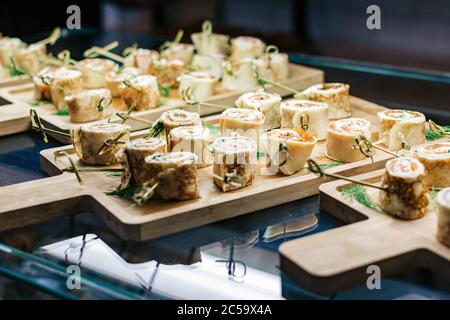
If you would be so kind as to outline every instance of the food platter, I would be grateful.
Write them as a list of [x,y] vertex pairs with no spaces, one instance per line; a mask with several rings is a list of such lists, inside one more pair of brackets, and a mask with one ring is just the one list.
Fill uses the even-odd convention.
[[[349,225],[285,243],[279,247],[281,258],[281,270],[306,289],[321,294],[330,295],[357,286],[364,285],[375,269],[380,271],[382,277],[387,277],[405,272],[414,268],[426,268],[449,279],[448,267],[450,260],[450,249],[438,241],[436,234],[437,226],[437,218],[433,208],[423,218],[415,220],[402,220],[389,215],[382,211],[370,208],[348,197],[343,190],[353,184],[343,179],[320,185],[320,208],[334,215]],[[353,179],[379,185],[385,171],[384,169],[353,177]],[[379,190],[371,188],[366,188],[368,196],[376,206],[380,206]],[[432,201],[429,206],[434,206]]]
[[[0,188],[0,225],[5,229],[42,221],[62,215],[76,214],[82,212],[91,212],[99,216],[117,233],[124,239],[143,241],[256,211],[310,196],[318,193],[319,185],[331,179],[324,179],[306,171],[300,172],[291,176],[273,175],[257,175],[253,185],[235,191],[223,193],[213,184],[211,166],[198,170],[201,198],[185,201],[169,201],[151,200],[142,206],[137,206],[128,200],[106,195],[105,192],[115,189],[120,181],[120,177],[115,177],[105,172],[82,172],[83,184],[78,184],[75,174],[61,171],[71,165],[67,158],[54,156],[63,152],[68,153],[76,165],[82,168],[87,166],[80,162],[72,145],[41,151],[41,166],[44,172],[54,177]],[[373,158],[331,167],[326,171],[348,176],[364,173],[382,168],[387,160],[393,156],[382,152],[376,152]],[[386,108],[352,96],[351,103],[354,116],[367,119],[376,124],[376,113]],[[334,162],[324,156],[325,142],[319,142],[311,155],[320,165]],[[203,119],[204,124],[215,125],[218,120],[218,116],[210,116]],[[138,138],[149,131],[131,133],[133,138]],[[374,127],[374,139],[378,136]],[[30,195],[23,199],[22,194]]]

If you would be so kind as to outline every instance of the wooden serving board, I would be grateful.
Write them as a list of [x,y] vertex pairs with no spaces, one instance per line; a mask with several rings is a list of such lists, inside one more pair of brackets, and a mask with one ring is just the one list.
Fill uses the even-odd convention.
[[[15,132],[26,131],[30,123],[29,117],[23,117],[23,114],[28,113],[32,106],[34,85],[30,83],[25,85],[15,86],[0,90],[0,97],[12,102],[12,105],[18,105],[16,112],[12,115],[19,124]],[[324,79],[324,75],[323,71],[317,69],[291,64],[290,67],[290,79],[281,83],[297,90],[302,90],[314,84],[322,83]],[[67,132],[71,129],[79,127],[81,124],[71,122],[69,116],[55,115],[56,109],[53,104],[48,104],[35,107],[44,125],[48,128]],[[150,120],[155,120],[164,112],[168,110],[182,107],[186,110],[191,111],[198,111],[197,107],[193,106],[187,106],[179,96],[176,90],[171,90],[171,98],[162,98],[164,104],[157,108],[144,111],[134,112],[131,114]],[[226,92],[218,94],[204,101],[227,106],[233,106],[236,99],[242,94],[250,90]],[[223,111],[220,108],[202,107],[200,112],[202,116],[209,115]],[[128,109],[121,99],[114,99],[112,107],[118,111],[125,111]],[[141,130],[149,126],[133,120],[126,122],[131,125],[133,131]],[[0,137],[4,131],[8,134],[13,133],[10,126],[6,123],[2,122],[0,118]],[[283,89],[267,86],[270,92],[278,93],[282,96],[286,96],[290,93]],[[64,143],[70,143],[69,138],[53,135],[54,138]],[[10,130],[3,130],[4,123]],[[2,113],[0,108],[0,117]]]
[[[437,223],[437,216],[430,211],[424,218],[412,221],[400,220],[381,211],[376,211],[346,197],[341,192],[342,188],[352,184],[344,179],[320,185],[320,208],[351,224],[329,231],[284,243],[279,249],[281,256],[281,269],[304,288],[317,293],[329,295],[357,286],[364,285],[368,279],[367,266],[376,265],[380,267],[382,277],[386,277],[419,267],[425,267],[438,274],[450,279],[450,249],[439,242],[436,237]],[[385,169],[354,177],[356,179],[380,185]],[[379,190],[365,187],[370,197],[375,203],[379,203]]]
[[[144,206],[138,207],[127,200],[105,195],[105,192],[115,189],[119,183],[120,177],[114,177],[107,173],[91,172],[81,172],[84,183],[81,187],[72,173],[61,173],[63,169],[69,167],[68,159],[64,157],[55,158],[56,154],[66,150],[78,166],[85,167],[78,159],[72,145],[41,151],[41,167],[47,174],[56,176],[49,178],[0,188],[0,230],[45,220],[62,215],[84,212],[91,212],[100,216],[116,232],[125,239],[143,241],[260,210],[307,197],[318,193],[320,184],[331,179],[324,179],[304,171],[291,176],[276,175],[272,176],[257,175],[253,185],[233,192],[223,193],[214,185],[211,166],[198,171],[201,199],[177,202],[173,201],[168,202],[151,200]],[[370,159],[352,163],[345,164],[327,169],[331,172],[349,176],[383,168],[384,164],[391,156],[381,152],[375,152],[373,163]],[[363,100],[351,97],[354,116],[368,119],[374,123],[374,131],[376,131],[376,113],[385,108]],[[333,162],[324,156],[325,142],[320,142],[315,147],[312,157],[320,164]],[[217,120],[217,115],[203,120],[214,124]],[[132,138],[140,137],[144,132],[132,132]]]

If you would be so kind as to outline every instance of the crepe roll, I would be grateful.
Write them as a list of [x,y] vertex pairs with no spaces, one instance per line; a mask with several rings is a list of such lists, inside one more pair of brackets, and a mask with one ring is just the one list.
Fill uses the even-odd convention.
[[94,165],[109,165],[116,164],[121,162],[126,143],[129,141],[129,136],[131,128],[129,125],[114,123],[103,122],[83,126],[77,129],[71,130],[72,141],[78,156],[83,163]]
[[245,36],[241,36],[235,38],[231,40],[231,59],[234,61],[238,61],[247,58],[255,58],[259,57],[264,54],[265,46],[264,42],[260,39],[255,37]]
[[27,47],[18,49],[14,55],[16,66],[30,74],[34,75],[38,73],[42,68],[44,64],[44,60],[46,57],[46,49],[45,45],[41,44],[33,44]]
[[437,196],[438,212],[437,217],[438,215],[437,237],[440,242],[449,247],[450,247],[450,188],[447,188],[440,191]]
[[222,135],[225,136],[239,135],[248,137],[252,139],[259,146],[259,136],[264,132],[265,117],[263,113],[257,110],[252,109],[232,108],[227,108],[221,115],[219,119],[219,125]]
[[273,78],[276,81],[284,81],[288,80],[289,76],[289,59],[287,54],[285,53],[273,52],[275,53],[269,53],[269,65],[272,72]]
[[179,89],[180,95],[188,88],[192,89],[197,100],[202,101],[211,96],[214,95],[215,89],[218,79],[213,75],[207,72],[197,71],[182,74],[179,78]]
[[235,62],[229,61],[223,63],[222,70],[222,86],[225,90],[234,91],[247,91],[251,90],[255,88],[259,85],[256,79],[253,68],[253,59],[246,59],[239,61]]
[[266,92],[259,90],[254,92],[248,92],[242,95],[235,101],[235,105],[239,108],[241,108],[257,110],[263,113],[265,120],[264,125],[264,129],[269,130],[280,127],[281,119],[280,108],[280,104],[282,99],[279,94],[274,94]]
[[52,74],[51,83],[51,95],[52,101],[55,106],[58,110],[66,108],[65,97],[71,95],[81,92],[84,88],[83,77],[81,72],[77,70],[70,69],[63,67],[58,69]]
[[256,161],[257,163],[256,153],[257,149],[255,144],[250,138],[239,136],[232,137],[221,137],[216,139],[213,144],[214,158],[213,172],[215,185],[222,191],[225,192],[243,188],[252,184],[255,178],[256,172]]
[[194,46],[198,54],[204,55],[219,54],[227,54],[229,50],[228,51],[229,36],[221,34],[214,33],[208,32],[200,32],[191,34],[191,39]]
[[396,151],[402,149],[405,144],[409,146],[419,145],[426,142],[425,131],[425,117],[422,113],[406,110],[386,110],[378,113],[377,116],[380,122],[379,139],[383,139],[389,150]]
[[189,65],[191,63],[194,53],[194,46],[190,44],[180,43],[172,43],[169,47],[163,50],[160,55],[160,57],[169,61],[174,60],[181,60],[185,65]]
[[303,169],[312,152],[317,141],[317,139],[301,129],[294,130],[290,129],[276,129],[267,132],[262,135],[262,143],[264,147],[266,155],[269,157],[270,161],[267,165],[271,168],[278,169],[285,175],[292,175]]
[[426,172],[425,182],[430,186],[433,186],[437,188],[443,188],[450,187],[450,142],[437,142],[439,143],[430,144],[422,147],[417,150],[416,154],[416,158],[425,166]]
[[140,69],[133,67],[126,67],[119,72],[113,71],[109,72],[105,78],[106,84],[106,88],[109,89],[113,98],[117,98],[121,97],[121,91],[122,85],[125,80],[129,78],[138,76],[142,73]]
[[157,73],[158,81],[160,86],[167,86],[175,88],[179,86],[178,80],[181,75],[186,72],[186,65],[180,60],[169,60],[161,59],[158,66],[158,75]]
[[25,47],[26,46],[20,39],[16,38],[14,38],[4,37],[0,39],[0,61],[5,67],[10,65],[12,57],[13,59],[15,55],[18,50]]
[[95,58],[89,58],[83,60],[78,63],[78,68],[83,74],[83,78],[84,86],[89,89],[101,88],[106,86],[106,75],[117,68],[117,64],[112,61],[107,59]]
[[351,116],[351,108],[349,92],[350,88],[349,84],[337,83],[326,83],[314,85],[299,93],[294,96],[297,99],[311,100],[313,101],[326,103],[329,107],[328,112],[328,118],[331,120],[341,119],[346,118]]
[[209,147],[211,140],[211,136],[210,131],[207,127],[197,126],[183,126],[175,128],[170,131],[170,142],[171,152],[175,152],[184,151],[194,153],[197,157],[197,167],[200,168],[206,167],[212,164],[212,153]]
[[207,72],[213,75],[218,79],[221,79],[222,75],[222,66],[225,60],[224,55],[220,54],[212,54],[208,55],[200,54],[195,54],[191,65],[193,70],[198,71],[202,71]]
[[196,163],[197,159],[195,155],[189,152],[173,152],[169,153],[160,153],[149,156],[145,159],[145,171],[149,178],[145,184],[150,187],[158,183],[153,198],[167,200],[184,200],[195,199],[199,197],[199,188]]
[[51,83],[53,78],[54,68],[50,67],[45,67],[35,76],[33,77],[34,89],[34,101],[51,101]]
[[409,157],[400,157],[389,160],[386,164],[386,170],[381,184],[388,190],[380,190],[380,203],[383,210],[389,214],[400,218],[409,220],[421,218],[425,215],[428,209],[429,198],[428,193],[428,188],[425,182],[425,167],[417,159]]
[[363,160],[367,157],[361,152],[357,146],[356,138],[360,136],[365,137],[369,142],[371,139],[371,123],[367,120],[359,118],[349,118],[330,122],[328,126],[327,141],[326,148],[327,156],[334,160],[344,162],[353,162]]
[[120,88],[122,94],[122,98],[125,103],[129,108],[134,107],[134,111],[139,111],[151,109],[158,107],[160,103],[160,93],[156,76],[150,75],[142,75],[135,77],[128,77],[126,81],[124,81]]
[[141,187],[149,180],[149,178],[145,169],[145,158],[154,154],[167,152],[167,145],[165,139],[155,138],[140,138],[128,142],[126,145],[125,151],[127,162],[127,167],[125,173],[121,178],[126,180],[124,187],[131,185]]
[[65,97],[65,102],[69,112],[70,120],[75,123],[80,123],[101,120],[111,116],[114,114],[114,110],[111,105],[112,101],[111,92],[107,89],[89,89],[76,94]]
[[131,52],[125,59],[124,65],[128,67],[134,67],[140,69],[143,74],[147,74],[156,75],[157,73],[157,66],[159,59],[159,54],[157,51],[153,50],[139,48]]
[[[160,120],[162,123],[164,128],[165,136],[169,138],[170,131],[175,128],[182,126],[201,126],[201,121],[199,113],[190,112],[180,109],[170,110],[165,112],[161,115]],[[169,148],[170,151],[170,145]]]
[[324,103],[306,100],[292,99],[282,102],[280,107],[281,117],[281,127],[284,128],[292,128],[290,129],[300,128],[304,129],[319,140],[323,140],[327,138],[328,115],[328,105]]

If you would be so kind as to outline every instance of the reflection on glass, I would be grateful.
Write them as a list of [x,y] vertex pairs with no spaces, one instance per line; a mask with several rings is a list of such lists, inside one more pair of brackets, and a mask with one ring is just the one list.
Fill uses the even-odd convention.
[[305,234],[312,231],[318,227],[318,220],[315,214],[309,214],[296,219],[266,227],[263,237],[263,242],[269,243],[281,239],[285,239],[291,237],[297,237]]

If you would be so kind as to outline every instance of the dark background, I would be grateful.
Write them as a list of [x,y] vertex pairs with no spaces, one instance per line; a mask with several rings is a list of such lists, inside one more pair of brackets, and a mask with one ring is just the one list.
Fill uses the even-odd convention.
[[[106,31],[147,35],[165,38],[173,37],[178,28],[183,28],[186,34],[199,30],[202,21],[207,18],[213,21],[215,31],[235,35],[247,34],[260,36],[269,43],[278,45],[281,49],[291,51],[417,68],[450,72],[450,0],[380,0],[376,1],[356,0],[212,0],[144,0],[122,1],[118,0],[90,1],[21,1],[3,0],[1,4],[0,21],[0,31],[6,35],[21,37],[51,30],[55,25],[64,26],[67,18],[66,9],[70,4],[78,4],[81,8],[81,20],[83,28],[91,27]],[[382,30],[367,30],[366,25],[366,9],[371,3],[381,6],[382,22]]]

